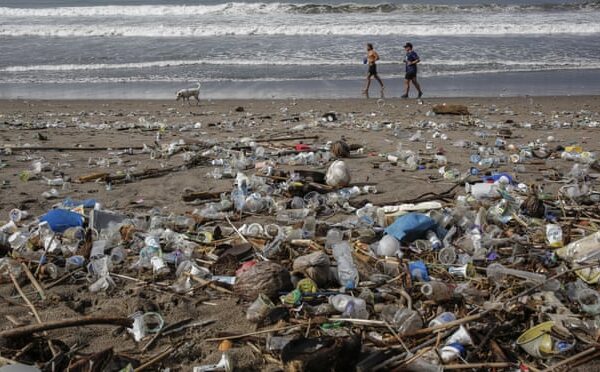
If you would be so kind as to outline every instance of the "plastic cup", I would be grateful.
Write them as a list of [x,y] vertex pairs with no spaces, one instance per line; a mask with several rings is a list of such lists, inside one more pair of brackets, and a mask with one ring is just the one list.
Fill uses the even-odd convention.
[[554,325],[553,320],[536,325],[525,332],[517,339],[517,344],[533,357],[540,358],[544,358],[549,357],[552,353],[553,341],[549,333]]

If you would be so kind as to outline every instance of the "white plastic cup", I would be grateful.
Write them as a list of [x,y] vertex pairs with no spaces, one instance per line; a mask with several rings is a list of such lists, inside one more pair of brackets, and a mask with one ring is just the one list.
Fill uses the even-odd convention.
[[10,220],[15,222],[15,223],[19,222],[24,219],[28,217],[28,212],[15,208],[16,209],[12,209],[9,213],[9,216]]

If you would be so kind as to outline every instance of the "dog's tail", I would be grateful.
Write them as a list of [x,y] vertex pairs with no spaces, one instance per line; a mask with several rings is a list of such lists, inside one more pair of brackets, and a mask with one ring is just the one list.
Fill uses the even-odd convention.
[[201,84],[198,80],[197,85],[198,90],[201,86]]

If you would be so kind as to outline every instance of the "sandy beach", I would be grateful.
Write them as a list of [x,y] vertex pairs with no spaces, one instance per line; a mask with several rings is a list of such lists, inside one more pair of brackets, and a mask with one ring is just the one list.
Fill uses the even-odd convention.
[[[213,166],[200,166],[185,170],[176,170],[162,176],[107,186],[100,182],[76,183],[77,178],[98,172],[106,172],[112,175],[172,167],[185,163],[183,152],[152,160],[151,154],[137,149],[143,145],[168,147],[172,143],[209,147],[213,145],[231,146],[244,138],[259,140],[267,152],[292,148],[301,141],[315,148],[344,137],[348,143],[361,145],[363,153],[347,159],[353,182],[375,184],[379,193],[363,196],[375,205],[394,204],[429,192],[440,193],[452,187],[453,183],[443,179],[433,161],[425,170],[407,171],[396,165],[382,169],[377,166],[385,161],[384,155],[396,151],[398,146],[418,152],[423,159],[432,159],[435,153],[447,155],[448,167],[464,172],[474,165],[468,161],[475,148],[456,147],[456,141],[468,141],[493,147],[500,130],[510,130],[505,143],[518,147],[536,141],[548,143],[547,148],[577,144],[587,151],[600,152],[600,96],[526,97],[502,98],[435,98],[419,102],[415,99],[265,100],[202,100],[199,106],[182,104],[173,100],[150,101],[118,100],[6,100],[0,101],[0,222],[8,220],[9,211],[15,208],[28,211],[31,216],[39,216],[64,199],[96,199],[104,208],[127,214],[148,214],[155,208],[162,214],[187,214],[199,206],[183,202],[182,196],[186,190],[213,192],[231,192],[233,179],[212,179]],[[207,338],[254,331],[256,327],[247,321],[244,314],[247,304],[217,292],[201,292],[186,299],[163,291],[150,290],[136,281],[122,280],[116,290],[108,294],[89,294],[86,282],[67,282],[47,290],[48,300],[35,302],[41,319],[50,320],[86,315],[128,315],[138,309],[161,312],[169,323],[189,317],[200,320],[214,319],[217,323],[188,331],[179,355],[163,365],[189,371],[192,366],[217,361],[220,356],[216,342],[202,341]],[[181,337],[162,337],[144,354],[126,333],[114,336],[110,327],[85,327],[76,332],[62,330],[52,331],[52,337],[68,344],[84,345],[83,352],[96,352],[114,344],[116,352],[144,357],[157,353]],[[547,192],[554,193],[562,184],[545,179],[549,171],[566,172],[574,164],[552,156],[547,159],[533,159],[524,163],[525,172],[515,173],[511,163],[501,165],[494,170],[510,172],[520,183],[542,185]],[[248,343],[239,343],[232,349],[239,368],[250,370],[265,370],[271,367]],[[443,103],[467,105],[471,116],[431,115],[432,106]],[[2,303],[0,317],[10,315],[26,323],[32,319],[22,306]],[[50,164],[38,177],[30,176],[32,163],[40,159]],[[72,180],[67,187],[49,186],[47,180],[59,177]],[[302,169],[326,171],[326,167],[282,165],[282,169]],[[268,142],[267,139],[286,137],[315,136],[319,138]],[[5,297],[12,297],[13,284],[1,284],[0,293]],[[271,216],[247,216],[236,225],[258,218],[262,221],[273,221]],[[48,199],[41,195],[53,188],[59,193],[56,198]],[[322,118],[325,113],[335,113],[337,120],[328,122]],[[408,141],[419,129],[423,135],[420,141]],[[253,338],[253,343],[263,345],[265,335]],[[3,320],[1,329],[13,327],[8,321]],[[338,215],[328,221],[342,220],[348,216]],[[42,150],[25,150],[27,146],[46,148]],[[253,174],[255,169],[247,169],[246,174]],[[132,147],[132,151],[114,149]],[[432,149],[425,148],[432,141]]]

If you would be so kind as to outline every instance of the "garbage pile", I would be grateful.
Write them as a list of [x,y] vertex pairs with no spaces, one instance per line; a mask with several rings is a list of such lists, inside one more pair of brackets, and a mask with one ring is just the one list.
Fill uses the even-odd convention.
[[[187,166],[202,163],[210,169],[205,177],[230,180],[230,189],[221,193],[186,191],[182,198],[195,209],[186,215],[165,214],[163,210],[128,214],[102,206],[102,201],[65,199],[40,216],[31,216],[24,210],[14,209],[0,227],[0,278],[3,306],[15,306],[36,315],[36,308],[61,299],[49,299],[45,290],[68,282],[99,297],[125,296],[124,283],[209,302],[224,297],[238,300],[256,331],[245,334],[221,333],[206,339],[222,355],[215,365],[192,364],[194,371],[231,371],[237,366],[232,350],[249,343],[265,362],[262,366],[289,371],[381,371],[388,370],[439,371],[457,369],[488,370],[558,370],[583,365],[599,357],[600,317],[600,230],[598,176],[600,169],[596,154],[576,145],[563,147],[552,141],[515,145],[507,132],[499,133],[492,146],[458,141],[453,144],[470,152],[470,164],[451,164],[420,131],[444,129],[424,122],[408,141],[424,142],[425,153],[406,150],[374,155],[374,171],[439,169],[438,179],[451,184],[445,193],[426,193],[409,201],[377,205],[368,200],[378,193],[377,184],[353,183],[354,173],[347,158],[364,154],[366,149],[342,140],[313,145],[298,142],[291,151],[274,153],[250,139],[238,144],[210,144],[185,157]],[[139,370],[173,366],[179,350],[190,350],[190,330],[211,327],[215,320],[204,318],[169,317],[168,309],[139,307],[127,314],[83,315],[79,318],[23,323],[13,317],[2,323],[0,361],[5,364],[18,363],[59,370],[99,366],[100,370]],[[71,333],[90,325],[110,325],[106,333],[135,340],[141,353],[119,353],[112,347],[94,354],[77,353],[78,344],[68,345],[51,336],[54,330],[69,328]],[[570,170],[565,175],[548,169],[543,182],[561,182],[557,193],[547,193],[543,184],[524,184],[519,179],[531,162],[551,158],[569,162]],[[183,151],[182,143],[144,151],[154,158]],[[116,187],[103,173],[80,181],[98,181]],[[170,346],[157,352],[152,344],[168,338]],[[324,123],[338,120],[334,113],[323,116]],[[43,164],[34,165],[43,174]]]

